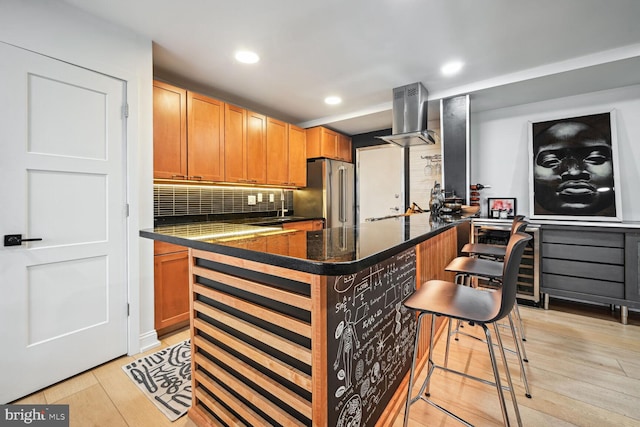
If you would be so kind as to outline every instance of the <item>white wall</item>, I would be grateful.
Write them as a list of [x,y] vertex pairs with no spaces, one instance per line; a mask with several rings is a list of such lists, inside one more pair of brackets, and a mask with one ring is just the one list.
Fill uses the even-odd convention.
[[[429,202],[432,189],[436,181],[441,184],[443,184],[442,163],[439,164],[440,168],[437,170],[433,161],[428,169],[429,160],[421,158],[427,156],[442,155],[442,147],[440,141],[436,144],[430,145],[418,145],[410,147],[409,162],[409,185],[410,189],[409,202],[415,203],[421,208],[426,210],[429,209]],[[435,131],[440,136],[440,120],[432,120],[427,123],[427,128]]]
[[152,45],[150,40],[87,14],[62,2],[43,0],[0,0],[0,41],[122,79],[127,81],[127,96],[130,112],[127,129],[130,215],[129,274],[134,292],[130,295],[133,318],[129,348],[131,354],[157,343],[153,320],[153,246],[151,241],[137,237],[140,228],[153,228],[153,192],[152,177],[153,173],[152,108]]
[[[481,191],[481,203],[483,215],[487,214],[486,197],[517,197],[517,212],[529,216],[529,185],[528,122],[546,120],[556,117],[569,117],[616,110],[620,180],[622,203],[622,216],[624,221],[640,221],[640,137],[640,85],[632,86],[505,108],[471,114],[470,136],[471,154],[470,176],[473,183],[481,183],[493,187]],[[473,97],[471,103],[473,110]]]

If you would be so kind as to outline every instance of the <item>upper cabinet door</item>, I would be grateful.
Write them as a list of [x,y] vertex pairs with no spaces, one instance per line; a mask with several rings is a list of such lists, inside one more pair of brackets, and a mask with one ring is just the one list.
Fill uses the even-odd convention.
[[249,111],[247,114],[246,149],[246,169],[247,173],[246,177],[248,182],[253,183],[263,184],[267,182],[267,161],[266,116]]
[[247,182],[246,161],[246,131],[247,113],[245,109],[233,105],[225,104],[225,181],[238,183]]
[[267,118],[267,184],[274,185],[290,185],[288,177],[289,173],[288,164],[289,164],[288,151],[288,138],[287,123],[271,118]]
[[299,187],[304,187],[307,185],[306,138],[306,130],[289,124],[289,131],[288,136],[289,142],[288,147],[289,145],[289,180],[290,184]]
[[323,157],[332,158],[337,158],[337,151],[338,133],[326,128],[321,128],[320,136],[320,149]]
[[189,91],[187,94],[188,118],[188,178],[194,180],[220,181],[224,180],[225,169],[224,154],[225,149],[223,128],[224,124],[224,102],[195,93]]
[[352,162],[351,138],[343,135],[324,127],[319,126],[310,129],[306,129],[306,155],[308,159],[317,158],[323,158],[336,159],[349,162]]
[[341,134],[338,134],[337,145],[337,158],[344,161],[348,162],[352,162],[352,149],[351,138]]
[[154,165],[154,178],[163,179],[187,179],[187,167],[186,98],[186,90],[178,88],[162,82],[154,81],[153,88],[153,99]]

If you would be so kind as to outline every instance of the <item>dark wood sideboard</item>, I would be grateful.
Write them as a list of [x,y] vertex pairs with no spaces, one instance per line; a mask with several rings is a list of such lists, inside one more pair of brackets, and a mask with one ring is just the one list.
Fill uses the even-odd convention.
[[544,307],[548,308],[549,296],[572,299],[589,302],[620,306],[622,324],[627,324],[628,308],[640,309],[640,262],[639,258],[640,240],[640,229],[619,227],[596,226],[550,225],[544,224],[541,229],[541,292],[544,296]]

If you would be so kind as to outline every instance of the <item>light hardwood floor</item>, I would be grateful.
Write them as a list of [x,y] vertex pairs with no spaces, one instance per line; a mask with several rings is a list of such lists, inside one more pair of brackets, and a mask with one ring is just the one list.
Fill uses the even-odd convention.
[[186,415],[173,422],[166,418],[124,373],[122,367],[136,359],[189,338],[189,331],[186,329],[162,338],[160,346],[134,357],[125,356],[109,362],[19,400],[13,403],[44,404],[69,404],[70,427],[193,427],[197,426]]
[[[532,395],[531,399],[525,398],[516,355],[507,355],[522,420],[524,426],[598,426],[640,426],[640,316],[632,312],[628,326],[619,323],[619,312],[613,313],[606,307],[597,307],[552,300],[550,310],[521,306],[520,311],[525,325],[527,340],[525,344],[529,362],[525,367]],[[479,426],[502,426],[503,421],[495,388],[437,370],[432,379],[431,398],[473,424]],[[467,337],[461,337],[458,342],[452,341],[449,366],[491,379],[492,373],[486,344]],[[422,401],[418,401],[410,409],[410,426],[460,426],[461,424]],[[436,361],[441,363],[445,346],[441,343],[435,347]],[[507,406],[512,421],[515,426],[514,410],[507,392]],[[504,344],[512,343],[509,333],[502,333]],[[399,416],[393,427],[402,426],[402,416]],[[468,328],[481,336],[481,328]],[[420,381],[413,391],[418,391]],[[424,372],[418,379],[424,379]]]
[[[527,334],[526,348],[530,362],[526,367],[533,398],[525,398],[515,357],[508,356],[524,426],[617,426],[640,426],[640,315],[630,312],[629,325],[621,325],[618,320],[619,313],[613,314],[606,308],[571,304],[553,300],[549,311],[531,307],[520,307]],[[20,400],[15,403],[61,403],[70,405],[70,425],[79,427],[158,426],[193,427],[194,423],[185,416],[172,423],[151,403],[125,375],[121,368],[135,358],[122,357]],[[502,422],[496,391],[489,386],[439,372],[432,383],[432,397],[477,426],[501,426]],[[450,362],[453,367],[466,367],[469,372],[490,378],[491,372],[485,344],[462,336],[460,341],[453,344]],[[410,426],[458,426],[461,425],[423,402],[412,405]],[[188,338],[188,330],[163,338],[162,346],[168,346]],[[444,346],[438,344],[435,354],[442,356]],[[402,426],[402,413],[393,426]],[[513,416],[513,409],[509,399],[506,404]],[[504,340],[508,343],[510,338],[504,333]]]

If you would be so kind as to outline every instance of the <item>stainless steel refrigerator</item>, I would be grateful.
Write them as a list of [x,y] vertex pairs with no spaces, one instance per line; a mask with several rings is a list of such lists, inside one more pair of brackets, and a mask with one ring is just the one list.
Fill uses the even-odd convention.
[[354,165],[350,163],[328,159],[317,159],[307,163],[307,187],[303,189],[294,191],[293,209],[296,216],[321,217],[325,218],[325,227],[353,226],[355,213]]

